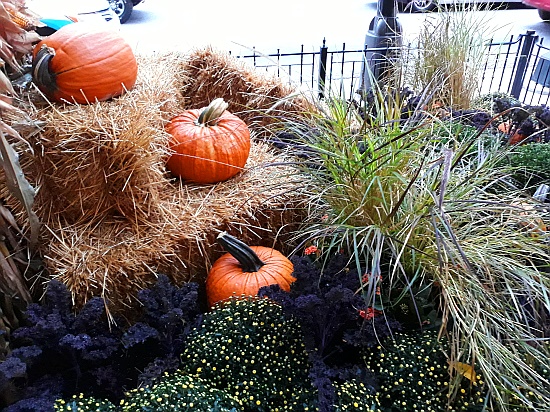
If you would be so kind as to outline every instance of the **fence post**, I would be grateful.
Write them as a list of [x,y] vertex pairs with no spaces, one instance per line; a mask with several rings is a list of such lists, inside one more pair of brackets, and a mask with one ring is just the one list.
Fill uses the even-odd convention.
[[527,70],[529,61],[536,41],[538,38],[538,36],[534,30],[529,30],[524,34],[519,35],[522,39],[522,44],[520,53],[516,69],[514,76],[511,90],[510,94],[517,99],[519,98]]
[[323,43],[320,49],[319,60],[318,86],[319,98],[323,98],[325,92],[326,70],[327,59],[328,53],[328,49],[326,45],[326,39],[323,39]]

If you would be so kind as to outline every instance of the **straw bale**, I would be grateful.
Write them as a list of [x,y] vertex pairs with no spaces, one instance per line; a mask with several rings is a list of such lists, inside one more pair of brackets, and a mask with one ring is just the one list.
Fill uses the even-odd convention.
[[97,222],[109,216],[125,217],[136,222],[149,221],[152,207],[158,202],[159,194],[166,185],[164,162],[168,153],[167,142],[168,136],[164,129],[166,119],[180,110],[181,97],[179,93],[181,76],[173,76],[178,67],[179,55],[159,55],[157,59],[150,57],[139,58],[139,73],[135,87],[119,98],[88,105],[67,105],[49,104],[38,106],[33,117],[43,125],[39,133],[29,139],[37,156],[26,156],[21,160],[28,175],[35,177],[35,185],[40,191],[36,205],[45,221],[64,220],[71,224]]
[[264,142],[254,142],[246,170],[228,182],[205,186],[195,185],[176,181],[166,186],[156,205],[155,218],[148,224],[136,225],[125,219],[108,219],[96,225],[86,224],[67,225],[62,222],[52,222],[47,225],[49,242],[42,246],[46,265],[54,276],[70,287],[76,304],[80,305],[92,296],[102,296],[112,301],[112,308],[134,304],[137,291],[152,285],[158,273],[165,273],[177,284],[193,279],[202,281],[213,261],[224,252],[215,244],[215,236],[223,229],[235,234],[247,243],[275,247],[283,251],[288,235],[303,217],[297,188],[303,183],[300,176],[294,174],[287,166],[266,166],[282,159],[279,154],[275,154]]
[[243,61],[233,57],[228,53],[208,47],[192,50],[183,61],[183,71],[187,79],[183,83],[182,93],[185,99],[185,106],[189,108],[200,108],[206,106],[215,98],[222,97],[229,105],[228,109],[240,117],[253,129],[261,130],[264,125],[276,122],[282,113],[286,117],[290,117],[294,113],[302,113],[312,110],[312,106],[303,94],[298,93],[295,87],[285,83],[278,77],[266,73],[249,66]]
[[[158,273],[166,273],[177,285],[192,279],[203,280],[213,261],[223,252],[215,243],[216,236],[221,229],[235,234],[247,243],[275,247],[284,251],[290,233],[302,219],[304,201],[299,195],[303,177],[284,164],[290,161],[253,134],[251,153],[244,171],[228,181],[213,185],[194,185],[174,179],[165,171],[168,136],[164,128],[167,121],[182,110],[185,99],[181,93],[190,79],[184,70],[184,56],[177,54],[138,58],[139,70],[138,79],[133,89],[119,98],[89,105],[65,105],[36,101],[30,114],[41,127],[24,134],[33,151],[21,147],[21,163],[27,177],[38,190],[34,210],[44,225],[39,250],[50,278],[57,278],[69,287],[76,306],[80,306],[93,296],[103,296],[112,310],[132,306],[136,301],[137,292],[153,284]],[[15,211],[18,205],[1,184],[1,195]],[[24,220],[24,211],[19,209],[17,216]]]

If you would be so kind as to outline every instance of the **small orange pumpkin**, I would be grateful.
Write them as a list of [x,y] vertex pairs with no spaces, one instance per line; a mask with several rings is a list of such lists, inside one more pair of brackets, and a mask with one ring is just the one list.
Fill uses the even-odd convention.
[[250,132],[245,122],[225,109],[229,106],[221,97],[212,101],[208,107],[201,109],[190,109],[171,119],[166,129],[171,136],[169,143],[172,153],[167,162],[167,167],[172,174],[183,179],[199,183],[215,183],[227,180],[235,175],[243,169],[248,159],[251,147]]
[[499,131],[506,134],[510,133],[512,125],[510,121],[504,121],[500,123],[499,123],[498,127],[497,127]]
[[226,300],[234,296],[256,296],[261,287],[277,284],[285,291],[289,291],[291,283],[297,280],[292,276],[294,268],[290,260],[278,251],[268,247],[258,246],[250,246],[223,231],[218,237],[218,241],[224,248],[228,252],[215,261],[208,275],[206,281],[206,294],[209,307],[211,307],[216,303]]
[[83,23],[73,23],[65,26],[41,41],[34,47],[32,68],[33,80],[38,87],[49,99],[60,102],[66,101],[83,104],[106,100],[120,95],[133,87],[137,78],[138,68],[135,56],[130,46],[117,32],[104,29]]

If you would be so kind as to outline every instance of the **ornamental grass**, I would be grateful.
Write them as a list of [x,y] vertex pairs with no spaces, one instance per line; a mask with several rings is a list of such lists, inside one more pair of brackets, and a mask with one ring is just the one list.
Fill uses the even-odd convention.
[[[303,188],[310,196],[310,218],[297,233],[295,241],[315,245],[326,257],[340,249],[352,257],[350,261],[360,273],[368,274],[360,291],[369,307],[400,314],[403,307],[409,308],[410,318],[418,326],[435,322],[450,335],[449,359],[454,362],[470,363],[483,376],[490,394],[488,406],[508,411],[512,398],[520,398],[525,410],[542,410],[550,404],[549,382],[545,376],[528,365],[524,359],[536,359],[546,371],[550,366],[548,348],[541,344],[541,339],[548,338],[547,317],[550,310],[550,278],[546,269],[549,258],[546,225],[550,218],[547,209],[515,186],[507,170],[498,165],[509,149],[501,145],[500,137],[455,125],[457,120],[443,121],[426,115],[423,120],[403,120],[390,113],[403,113],[389,104],[386,96],[378,107],[387,109],[371,117],[359,105],[336,98],[328,98],[320,105],[323,115],[306,114],[301,121],[290,119],[282,130],[294,136],[297,145],[308,158],[295,163],[299,173],[309,175],[315,183]],[[458,381],[452,381],[451,395],[456,395]],[[527,397],[525,393],[534,393],[537,399]]]
[[479,92],[479,87],[485,56],[485,42],[494,29],[488,13],[475,13],[491,9],[492,5],[456,2],[451,10],[441,10],[437,13],[431,14],[425,21],[414,42],[418,45],[418,50],[410,55],[403,70],[405,74],[405,81],[415,90],[424,90],[437,83],[437,90],[433,96],[433,102],[457,109],[468,109],[472,107],[472,102]]

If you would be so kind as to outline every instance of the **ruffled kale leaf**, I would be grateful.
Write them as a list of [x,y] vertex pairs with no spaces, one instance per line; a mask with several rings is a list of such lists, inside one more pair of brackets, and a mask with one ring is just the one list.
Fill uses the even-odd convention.
[[[140,384],[148,383],[166,371],[174,371],[178,366],[173,360],[178,359],[184,348],[185,338],[196,323],[200,312],[199,302],[198,283],[187,283],[178,288],[174,286],[166,276],[161,275],[153,287],[139,292],[138,297],[143,309],[140,321],[127,330],[123,337],[123,343],[126,348],[132,347],[135,354],[142,353],[150,362],[140,369],[145,371],[138,377]],[[164,365],[169,369],[163,369]]]
[[25,376],[27,369],[27,364],[20,359],[16,357],[9,357],[0,363],[0,373],[2,373],[6,379],[11,379],[23,377]]
[[156,329],[148,325],[141,322],[138,322],[130,327],[124,334],[122,339],[122,343],[126,349],[139,344],[143,343],[150,339],[158,339],[159,335]]
[[34,381],[25,388],[25,396],[16,402],[12,403],[1,411],[5,412],[52,412],[53,408],[53,403],[62,396],[62,391],[64,384],[63,379],[58,376],[46,375],[48,376],[41,377]]
[[357,353],[354,348],[376,343],[379,337],[390,334],[390,328],[398,328],[399,324],[393,321],[387,316],[381,316],[368,319],[360,315],[367,310],[367,305],[361,293],[361,278],[355,269],[348,265],[348,260],[343,254],[335,254],[323,268],[309,258],[294,256],[292,259],[296,281],[292,284],[290,292],[285,292],[275,285],[263,288],[259,293],[263,296],[268,296],[281,304],[287,313],[296,317],[302,325],[306,341],[306,346],[309,351],[315,350],[326,362],[339,364],[346,355]]
[[194,283],[187,283],[178,288],[173,285],[166,276],[159,276],[158,280],[154,287],[140,291],[137,297],[143,306],[143,314],[142,318],[144,322],[158,330],[161,334],[167,337],[171,337],[189,328],[189,324],[200,312],[198,294],[198,284]]

